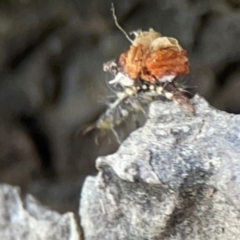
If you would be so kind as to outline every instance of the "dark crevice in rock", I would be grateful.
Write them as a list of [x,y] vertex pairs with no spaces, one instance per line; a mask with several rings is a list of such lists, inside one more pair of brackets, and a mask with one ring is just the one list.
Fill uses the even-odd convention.
[[232,7],[235,8],[239,8],[240,6],[240,2],[237,0],[229,0],[228,3],[231,4]]
[[[63,91],[64,91],[63,86],[63,74],[62,72],[63,66],[59,63],[54,60],[49,59],[51,60],[48,61],[50,70],[53,77],[53,84],[52,88],[49,89],[49,82],[42,82],[45,84],[44,88],[44,92],[46,101],[46,105],[54,105],[58,104],[61,98]],[[49,81],[49,79],[44,79],[47,81]]]
[[206,27],[209,25],[209,22],[213,15],[213,13],[212,12],[208,12],[204,14],[203,14],[200,19],[200,23],[199,23],[198,27],[195,32],[195,38],[193,42],[192,52],[194,53],[198,52],[201,48],[201,40]]
[[[187,219],[191,216],[195,203],[194,204],[195,199],[192,199],[192,201],[185,201],[182,207],[180,208],[176,207],[173,211],[166,225],[166,227],[164,233],[161,235],[165,238],[167,238],[171,236],[175,236],[177,232],[177,231],[176,227]],[[184,237],[183,235],[182,237]]]
[[239,72],[240,68],[240,60],[236,60],[238,61],[230,62],[226,65],[225,64],[224,68],[219,71],[216,76],[217,82],[220,87],[222,87],[227,82],[228,78],[236,72]]
[[52,156],[50,144],[47,134],[44,128],[43,123],[41,123],[38,117],[33,115],[22,114],[20,118],[21,123],[25,128],[31,138],[34,145],[41,161],[41,171],[46,177],[53,178],[55,177],[55,172],[52,161]]
[[41,30],[38,34],[38,37],[35,37],[32,42],[31,42],[23,49],[22,49],[14,54],[6,63],[7,68],[13,70],[17,68],[24,60],[28,58],[31,53],[35,51],[37,47],[41,44],[48,38],[50,34],[52,34],[60,28],[65,25],[65,22],[62,20],[58,19],[54,19],[45,23]]

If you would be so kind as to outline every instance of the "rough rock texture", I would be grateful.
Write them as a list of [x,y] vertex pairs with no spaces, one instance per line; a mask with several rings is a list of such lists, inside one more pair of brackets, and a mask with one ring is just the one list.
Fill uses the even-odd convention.
[[81,239],[79,230],[76,219],[74,217],[73,213],[68,213],[61,215],[42,206],[29,194],[23,202],[20,196],[19,188],[6,185],[0,185],[0,239],[9,240],[13,239],[24,240],[79,240]]
[[240,0],[153,0],[149,1],[135,0],[80,0],[43,0],[39,1],[21,0],[2,0],[0,6],[0,181],[14,185],[19,185],[38,198],[43,203],[60,212],[71,211],[77,212],[78,207],[76,193],[86,175],[95,174],[95,159],[100,155],[106,155],[115,151],[118,143],[109,144],[109,139],[115,141],[111,134],[103,139],[98,147],[94,142],[95,132],[82,136],[81,131],[97,119],[112,93],[105,83],[113,77],[102,72],[102,63],[115,58],[128,49],[129,42],[114,23],[110,7],[114,3],[118,20],[121,26],[128,32],[138,29],[147,30],[151,27],[165,35],[175,37],[188,52],[191,66],[191,91],[195,90],[210,101],[213,106],[231,112],[240,113],[240,97],[239,92],[240,84],[240,50],[238,46],[240,33]]
[[98,176],[87,178],[82,191],[80,213],[85,240],[104,239],[121,239],[138,240],[149,239],[160,240],[225,239],[239,239],[240,233],[240,137],[240,116],[228,114],[211,108],[201,97],[195,96],[193,100],[196,110],[196,116],[191,117],[182,112],[178,106],[172,102],[155,102],[150,106],[149,119],[145,126],[131,134],[122,144],[117,153],[105,157],[101,157],[97,160]]

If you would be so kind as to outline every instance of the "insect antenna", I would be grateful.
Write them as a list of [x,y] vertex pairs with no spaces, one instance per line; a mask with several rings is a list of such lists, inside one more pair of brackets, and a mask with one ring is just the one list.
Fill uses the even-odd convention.
[[117,27],[125,36],[132,44],[133,42],[133,41],[126,32],[119,24],[117,19],[115,11],[114,5],[112,2],[111,7],[111,9],[115,24]]

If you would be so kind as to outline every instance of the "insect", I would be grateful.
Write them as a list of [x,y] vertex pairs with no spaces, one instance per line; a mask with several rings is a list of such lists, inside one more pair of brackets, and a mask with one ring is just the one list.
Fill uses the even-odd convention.
[[103,65],[103,70],[111,73],[115,77],[108,82],[117,93],[115,100],[109,106],[105,113],[92,125],[87,128],[85,132],[88,132],[95,128],[103,130],[110,129],[113,131],[118,141],[120,141],[117,132],[113,129],[122,123],[128,117],[129,113],[143,111],[143,106],[148,104],[160,97],[164,97],[177,103],[189,114],[194,114],[194,109],[189,99],[186,95],[184,89],[180,87],[177,78],[178,76],[189,74],[189,67],[187,53],[175,38],[162,36],[157,32],[152,29],[145,31],[140,30],[132,32],[134,37],[133,41],[119,25],[116,18],[115,12],[113,7],[113,16],[118,27],[125,35],[131,44],[128,50],[124,52],[116,59],[108,62]]
[[181,105],[186,105],[190,114],[194,112],[194,110],[189,100],[185,95],[184,89],[182,89],[178,86],[177,77],[188,74],[189,70],[188,60],[186,52],[175,38],[165,37],[162,36],[157,32],[152,29],[148,31],[137,31],[133,32],[135,39],[133,40],[129,50],[121,54],[118,59],[108,62],[104,64],[104,70],[111,73],[116,77],[108,83],[111,84],[119,85],[124,89],[128,90],[129,87],[146,88],[146,84],[150,90],[155,90],[154,94],[158,94],[176,102]]

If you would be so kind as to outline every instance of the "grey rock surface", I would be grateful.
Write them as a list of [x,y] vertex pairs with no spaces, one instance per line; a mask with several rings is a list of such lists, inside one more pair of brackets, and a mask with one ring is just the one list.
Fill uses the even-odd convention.
[[132,0],[108,0],[104,1],[90,0],[51,0],[32,1],[26,0],[0,1],[0,148],[0,181],[10,184],[20,186],[38,198],[42,203],[60,212],[78,209],[77,190],[81,184],[75,185],[87,176],[95,173],[95,159],[101,155],[106,155],[115,151],[118,143],[109,144],[109,139],[115,141],[111,134],[101,141],[99,147],[95,143],[95,132],[82,137],[81,131],[96,120],[110,100],[108,96],[113,95],[106,83],[113,77],[102,72],[102,64],[118,56],[129,48],[129,42],[115,24],[110,10],[112,1],[114,3],[118,20],[127,33],[138,29],[147,30],[151,27],[165,35],[177,38],[188,53],[191,66],[191,74],[188,78],[191,82],[189,91],[196,91],[210,101],[217,108],[240,114],[239,80],[240,76],[240,51],[238,47],[240,31],[240,9],[239,0],[154,0],[150,1]]
[[115,154],[98,158],[97,163],[98,173],[97,177],[88,177],[84,184],[81,196],[80,214],[85,240],[106,239],[113,240],[117,239],[142,240],[148,239],[155,240],[225,239],[239,239],[240,231],[240,116],[229,114],[216,110],[209,106],[207,102],[196,95],[192,100],[196,110],[196,115],[191,117],[182,112],[178,106],[172,102],[155,102],[150,105],[149,118],[144,127],[132,133],[122,144]]
[[26,196],[25,200],[22,200],[20,196],[19,188],[10,186],[11,185],[2,184],[0,187],[0,239],[9,240],[80,240],[81,237],[78,225],[73,213],[68,213],[61,215],[60,214],[40,205],[30,194]]

